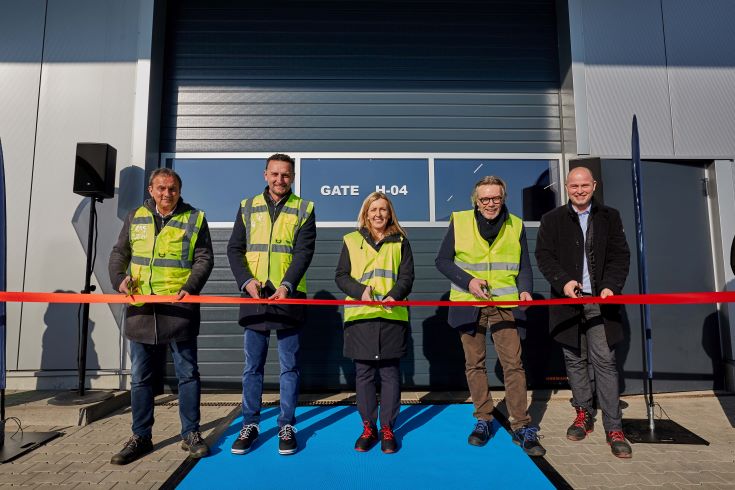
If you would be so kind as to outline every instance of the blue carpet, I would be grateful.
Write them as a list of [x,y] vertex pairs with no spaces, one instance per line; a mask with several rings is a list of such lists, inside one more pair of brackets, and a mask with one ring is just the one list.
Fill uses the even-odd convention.
[[212,448],[212,455],[199,461],[177,488],[318,489],[322,490],[343,489],[410,488],[433,489],[459,488],[463,490],[495,488],[555,488],[545,476],[511,439],[510,435],[495,421],[493,428],[495,435],[487,445],[481,448],[468,446],[466,438],[473,426],[472,405],[404,405],[394,431],[401,448],[396,454],[383,454],[378,446],[366,453],[358,453],[352,448],[361,431],[361,422],[354,406],[332,406],[298,407],[297,412],[297,436],[300,452],[290,456],[280,456],[277,451],[277,407],[267,408],[262,412],[261,433],[253,450],[245,455],[232,455],[229,450],[241,427],[241,418],[236,419]]

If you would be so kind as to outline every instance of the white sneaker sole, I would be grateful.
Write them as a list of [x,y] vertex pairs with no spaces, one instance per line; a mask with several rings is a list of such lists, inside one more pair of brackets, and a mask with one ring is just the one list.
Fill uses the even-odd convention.
[[283,450],[279,449],[279,454],[282,455],[289,455],[293,454],[297,452],[298,448],[294,448],[294,449]]

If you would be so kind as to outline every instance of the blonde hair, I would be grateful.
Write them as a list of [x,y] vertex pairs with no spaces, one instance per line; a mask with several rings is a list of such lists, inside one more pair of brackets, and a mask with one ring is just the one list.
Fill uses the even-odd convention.
[[476,183],[471,196],[471,201],[473,208],[477,205],[477,190],[480,186],[491,185],[496,185],[501,187],[502,193],[503,201],[505,201],[506,195],[506,184],[501,178],[494,176],[486,176]]
[[407,235],[399,223],[392,203],[390,199],[384,193],[376,191],[370,194],[365,198],[358,215],[358,229],[366,228],[373,237],[373,231],[369,221],[367,218],[369,208],[372,203],[380,199],[386,200],[390,215],[385,230],[385,236],[396,234],[399,234],[406,238]]

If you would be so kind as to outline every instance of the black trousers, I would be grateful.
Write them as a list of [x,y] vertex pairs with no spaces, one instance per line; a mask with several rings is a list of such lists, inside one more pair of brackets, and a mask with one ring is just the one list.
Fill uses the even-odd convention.
[[356,391],[357,407],[363,421],[368,421],[375,425],[378,418],[378,381],[380,385],[380,426],[393,428],[400,410],[400,373],[399,368],[400,360],[396,359],[372,361],[355,360],[356,376]]

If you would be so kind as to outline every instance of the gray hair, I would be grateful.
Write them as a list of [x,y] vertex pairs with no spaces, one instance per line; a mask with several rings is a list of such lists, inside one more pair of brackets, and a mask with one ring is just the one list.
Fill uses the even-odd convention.
[[159,176],[172,177],[177,181],[180,191],[182,187],[182,181],[180,177],[174,170],[169,168],[164,167],[162,168],[158,168],[153,171],[150,175],[148,185],[152,186],[154,179]]
[[506,193],[506,184],[501,178],[494,176],[485,176],[475,184],[471,197],[471,201],[473,208],[476,206],[477,198],[477,190],[480,186],[491,185],[496,185],[501,187],[502,192],[502,196],[505,201]]

